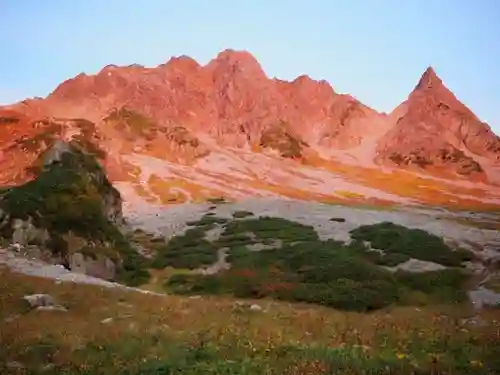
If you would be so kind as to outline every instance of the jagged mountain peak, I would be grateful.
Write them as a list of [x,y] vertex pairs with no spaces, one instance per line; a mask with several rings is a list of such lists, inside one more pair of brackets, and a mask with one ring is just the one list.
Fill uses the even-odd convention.
[[414,90],[414,91],[421,90],[436,88],[441,87],[443,84],[442,80],[441,80],[432,66],[429,66],[422,75],[417,84]]

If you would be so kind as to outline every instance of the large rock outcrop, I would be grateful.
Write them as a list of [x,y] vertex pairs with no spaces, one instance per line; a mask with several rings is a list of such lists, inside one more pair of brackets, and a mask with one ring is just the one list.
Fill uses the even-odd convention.
[[49,260],[90,275],[107,279],[122,279],[128,283],[132,279],[146,276],[138,268],[141,264],[140,256],[133,250],[119,229],[123,224],[121,196],[108,180],[104,171],[95,158],[76,144],[58,140],[47,151],[41,154],[35,167],[36,178],[22,185],[3,190],[0,194],[0,237],[20,246],[35,246],[41,250],[41,256]]

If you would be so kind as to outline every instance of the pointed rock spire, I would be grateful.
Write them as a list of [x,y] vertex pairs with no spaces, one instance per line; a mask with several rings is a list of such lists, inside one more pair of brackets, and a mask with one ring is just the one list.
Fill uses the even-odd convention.
[[421,90],[425,89],[438,87],[442,85],[442,81],[437,75],[435,71],[432,67],[433,66],[429,66],[425,71],[421,77],[414,91],[417,90]]

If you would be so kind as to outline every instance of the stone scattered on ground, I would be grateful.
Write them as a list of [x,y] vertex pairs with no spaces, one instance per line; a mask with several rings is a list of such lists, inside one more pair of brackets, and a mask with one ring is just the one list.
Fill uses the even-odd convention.
[[68,310],[64,307],[60,305],[55,305],[53,306],[40,306],[35,309],[38,311],[59,311],[64,312]]
[[65,307],[61,305],[56,303],[55,299],[51,296],[47,294],[34,294],[30,295],[27,295],[22,298],[27,301],[31,308],[35,309],[39,311],[68,311]]
[[443,270],[447,268],[447,267],[437,263],[411,258],[411,259],[394,267],[383,267],[394,272],[400,270],[415,273],[429,272]]
[[236,301],[234,304],[235,309],[240,310],[262,311],[264,311],[263,307],[257,304],[253,303],[246,302],[242,301]]
[[53,297],[47,294],[33,294],[31,295],[27,295],[22,298],[26,301],[27,301],[32,308],[35,308],[43,306],[53,306],[55,305],[55,301]]
[[4,320],[6,323],[10,323],[14,321],[20,317],[22,315],[18,314],[14,314],[14,315],[9,316],[4,319]]
[[488,306],[500,306],[500,293],[497,293],[482,286],[481,286],[473,290],[469,291],[469,296],[475,308],[479,309]]
[[254,304],[252,304],[249,309],[253,311],[262,311],[263,309],[260,305]]

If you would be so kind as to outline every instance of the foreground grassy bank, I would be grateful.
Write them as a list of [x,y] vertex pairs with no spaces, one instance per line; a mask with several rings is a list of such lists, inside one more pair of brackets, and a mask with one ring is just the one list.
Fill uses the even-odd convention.
[[[463,319],[470,317],[470,311],[451,306],[421,308],[403,307],[366,314],[352,312],[344,313],[328,308],[263,300],[256,302],[263,309],[255,311],[233,299],[218,297],[191,298],[178,296],[158,296],[70,284],[58,284],[53,281],[14,274],[5,269],[0,269],[0,373],[7,374],[226,374],[491,374],[500,372],[500,341],[496,311],[485,311],[475,318],[476,324],[466,324]],[[49,293],[69,310],[64,312],[30,310],[22,300],[23,296],[32,293]]]

